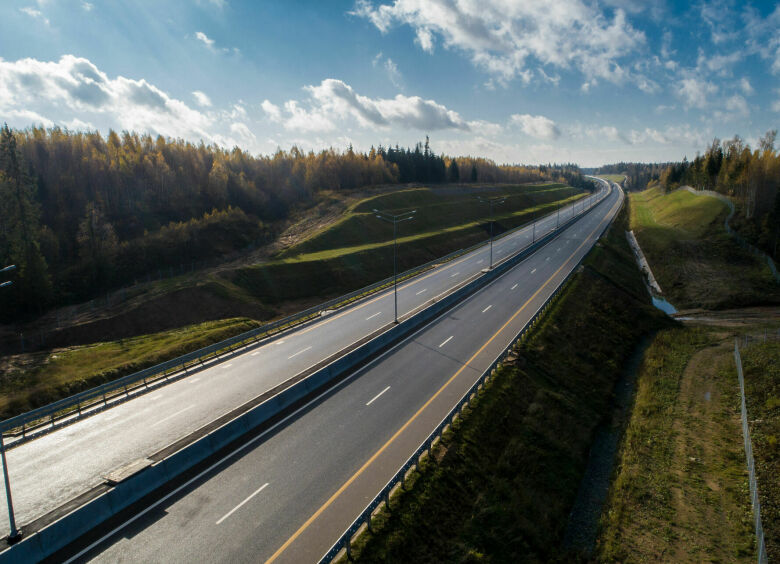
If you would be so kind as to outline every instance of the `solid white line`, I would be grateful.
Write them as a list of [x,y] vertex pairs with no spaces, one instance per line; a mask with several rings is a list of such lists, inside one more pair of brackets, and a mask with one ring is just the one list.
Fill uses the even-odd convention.
[[510,290],[514,290],[518,285],[519,284],[514,284],[510,289]]
[[427,291],[427,287],[426,289],[424,289],[416,293],[416,295],[419,295]]
[[169,420],[194,407],[196,406],[193,404],[164,418],[150,425],[150,427],[154,427],[163,423]]
[[452,339],[453,339],[454,336],[451,336],[449,337],[439,345],[439,349],[440,348],[442,347]]
[[451,278],[456,276],[461,273],[458,272],[453,273],[450,277],[451,277]]
[[482,309],[482,313],[484,313],[488,311],[492,306],[492,304],[488,306],[483,310]]
[[[197,481],[231,458],[250,447],[274,430],[320,399],[321,396],[317,396],[264,431],[236,449],[166,495],[89,545],[68,560],[63,564],[71,564],[115,534],[142,517]],[[335,391],[343,387],[357,376],[401,346],[409,341],[427,329],[430,325],[425,325],[409,336],[403,339],[361,369],[355,372],[335,386],[330,391]],[[463,303],[470,301],[474,296],[465,299]]]
[[297,352],[292,355],[288,357],[288,360],[293,358],[313,348],[314,347],[310,346],[302,350]]
[[531,274],[535,273],[537,269],[535,267],[531,272]]
[[390,389],[390,386],[388,386],[378,394],[368,402],[367,401],[366,406],[368,406]]
[[377,316],[381,315],[382,312],[378,312],[366,318],[366,320],[370,320]]
[[267,482],[249,496],[230,511],[217,521],[216,520],[216,525],[220,524],[237,510],[259,493],[265,489],[269,485]]
[[[314,398],[273,425],[216,462],[143,510],[89,545],[68,560],[63,564],[71,564],[96,547],[165,502],[208,474],[226,461],[252,446],[277,428],[307,409],[313,404],[321,399],[321,395]],[[428,329],[430,325],[425,325],[407,337],[403,339],[359,370],[354,372],[328,391],[334,392],[342,388],[355,379],[359,375],[402,346],[412,340],[418,335]],[[464,303],[470,301],[474,296],[464,299]]]
[[262,352],[260,351],[255,351],[250,354],[250,356],[256,356],[260,354]]
[[198,382],[200,379],[200,377],[196,377],[192,378],[186,379],[187,383],[192,384]]
[[286,341],[282,340],[280,340],[275,343],[276,345],[280,345],[284,343]]

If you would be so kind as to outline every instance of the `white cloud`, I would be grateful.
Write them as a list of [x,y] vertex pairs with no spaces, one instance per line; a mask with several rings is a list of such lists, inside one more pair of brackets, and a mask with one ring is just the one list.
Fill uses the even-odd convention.
[[745,8],[743,17],[748,35],[747,46],[750,53],[758,53],[762,58],[770,61],[770,69],[773,74],[780,74],[780,5],[776,5],[775,9],[767,17],[763,17],[752,5]]
[[120,129],[144,131],[170,136],[212,140],[209,130],[213,124],[212,118],[191,108],[143,79],[135,80],[122,77],[110,78],[87,59],[65,55],[55,62],[47,62],[29,58],[11,62],[0,59],[0,115],[7,115],[11,112],[28,111],[35,112],[41,116],[58,115],[57,121],[95,116],[101,116]]
[[751,95],[755,92],[750,82],[747,78],[743,77],[740,81],[740,88],[745,95]]
[[267,114],[274,120],[279,115],[286,129],[305,131],[328,131],[336,128],[335,120],[354,119],[363,127],[384,127],[397,126],[427,131],[447,129],[469,130],[469,125],[459,114],[432,100],[426,100],[418,96],[407,96],[399,94],[392,98],[371,98],[358,94],[347,84],[340,80],[326,79],[319,85],[311,85],[304,88],[310,95],[310,99],[303,106],[298,100],[285,101],[284,108],[287,115],[280,116],[281,112],[277,114],[273,104],[264,102],[263,107]]
[[86,1],[82,1],[81,5],[83,10],[89,12],[93,10],[94,6],[92,3]]
[[716,74],[720,76],[729,76],[731,73],[731,67],[737,62],[742,59],[744,55],[741,51],[737,50],[725,55],[718,54],[710,55],[705,55],[705,52],[700,47],[697,62],[697,67],[700,72],[704,72],[708,71]]
[[549,140],[557,139],[560,135],[560,131],[555,122],[544,116],[540,115],[535,116],[528,114],[513,114],[510,119],[511,122],[520,126],[521,130],[527,135],[540,139]]
[[198,104],[202,107],[211,107],[212,103],[210,99],[206,94],[201,91],[193,91],[192,94]]
[[277,122],[282,122],[282,116],[280,108],[266,99],[262,102],[261,106],[264,111],[272,121]]
[[575,68],[584,74],[617,82],[624,80],[629,75],[619,61],[645,43],[645,35],[627,23],[624,9],[617,7],[609,18],[593,4],[582,0],[564,0],[554,3],[530,2],[508,2],[504,0],[395,0],[390,4],[375,5],[367,0],[358,0],[352,14],[366,19],[384,34],[395,25],[409,25],[416,33],[416,41],[424,51],[433,52],[436,40],[440,38],[445,48],[466,52],[474,64],[504,82],[516,78],[528,82],[533,75],[533,67]]
[[30,7],[24,7],[19,9],[19,11],[35,19],[37,19],[44,23],[46,26],[50,26],[50,21],[44,15],[40,10]]
[[230,131],[237,136],[242,141],[244,145],[252,145],[256,144],[257,139],[254,133],[252,133],[248,126],[244,123],[240,122],[235,122],[230,125]]
[[215,41],[209,38],[204,32],[198,31],[195,35],[196,39],[202,42],[208,49],[215,50]]
[[398,89],[403,89],[403,78],[401,73],[398,68],[397,64],[389,57],[385,58],[382,52],[380,52],[372,59],[372,64],[375,68],[381,66],[385,71],[390,82]]
[[708,102],[708,96],[717,92],[718,88],[713,84],[704,80],[694,77],[689,77],[681,80],[681,85],[676,93],[684,100],[686,108],[694,107],[700,109],[706,106]]

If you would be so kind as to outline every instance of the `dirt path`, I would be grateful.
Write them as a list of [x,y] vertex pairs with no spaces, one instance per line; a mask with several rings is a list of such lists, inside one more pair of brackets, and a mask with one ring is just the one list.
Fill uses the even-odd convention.
[[672,506],[674,517],[669,524],[670,551],[660,559],[681,562],[724,562],[753,561],[750,551],[740,556],[734,553],[734,548],[744,544],[744,520],[750,516],[744,514],[744,494],[737,485],[743,480],[744,466],[739,415],[735,408],[736,381],[732,356],[732,337],[727,334],[720,334],[721,343],[698,352],[691,357],[682,376],[673,428],[674,454],[670,471],[675,478],[672,488]]

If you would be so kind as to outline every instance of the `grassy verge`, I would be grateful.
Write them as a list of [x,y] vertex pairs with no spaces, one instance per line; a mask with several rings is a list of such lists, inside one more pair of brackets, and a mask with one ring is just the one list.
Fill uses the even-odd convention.
[[[352,247],[342,247],[310,252],[255,266],[242,268],[224,274],[231,282],[249,294],[267,303],[275,303],[317,295],[323,298],[356,289],[392,275],[392,263],[393,241],[387,239],[388,225],[372,216],[373,229],[381,228],[384,239]],[[489,227],[486,222],[470,221],[463,224],[403,236],[398,239],[398,270],[409,269],[460,249],[467,248],[486,239]],[[493,231],[498,234],[531,221],[532,217],[550,213],[560,204],[564,205],[580,198],[582,194],[574,194],[560,200],[545,203],[497,216]],[[331,241],[332,236],[329,230],[323,237]],[[415,223],[416,219],[403,225],[405,229]],[[574,189],[566,188],[566,193]],[[313,244],[306,249],[315,248]]]
[[234,318],[188,326],[181,329],[113,341],[38,353],[24,356],[25,365],[17,364],[12,356],[4,359],[5,367],[0,386],[0,417],[4,419],[159,363],[241,333],[257,326],[256,322],[243,318]]
[[732,354],[733,341],[730,333],[715,328],[680,327],[660,332],[647,350],[638,377],[635,405],[622,443],[618,467],[602,519],[597,560],[607,562],[637,562],[660,561],[689,562],[750,562],[754,560],[752,521],[739,416],[739,393]]
[[780,343],[768,343],[748,346],[741,351],[745,381],[748,417],[756,467],[762,522],[765,532],[768,557],[770,562],[780,561],[780,481],[778,477],[780,473]]
[[461,227],[477,225],[486,221],[489,216],[488,206],[479,202],[476,196],[493,197],[501,196],[505,198],[504,203],[495,208],[496,220],[508,223],[507,227],[511,227],[514,221],[525,222],[537,206],[553,204],[567,199],[580,197],[584,194],[580,190],[561,184],[544,184],[540,185],[504,185],[479,187],[463,186],[451,186],[444,188],[416,188],[398,191],[365,199],[355,203],[338,221],[283,252],[281,256],[290,257],[349,248],[358,249],[363,246],[392,241],[392,227],[376,218],[373,209],[395,213],[416,210],[414,221],[403,224],[402,233],[408,236],[429,236],[447,229],[454,231]]
[[623,235],[627,217],[624,211],[609,234],[589,255],[581,272],[575,276],[544,320],[517,350],[517,359],[504,364],[468,415],[444,438],[443,444],[420,469],[412,489],[398,496],[391,511],[383,511],[374,522],[374,532],[362,534],[353,552],[363,562],[406,562],[547,561],[564,557],[559,548],[569,512],[584,470],[594,429],[610,411],[610,397],[623,365],[643,336],[668,322],[649,306],[642,280]]
[[658,187],[630,195],[631,215],[630,223],[657,279],[667,298],[678,309],[696,308],[713,309],[780,303],[780,288],[774,281],[766,265],[739,247],[724,230],[723,221],[728,212],[727,206],[715,198],[697,195],[681,190],[665,195]]
[[625,180],[625,175],[621,174],[599,174],[598,177],[620,184]]

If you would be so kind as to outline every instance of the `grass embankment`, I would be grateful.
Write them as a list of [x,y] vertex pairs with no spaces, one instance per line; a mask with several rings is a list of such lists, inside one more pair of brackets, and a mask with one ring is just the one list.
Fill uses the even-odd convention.
[[620,184],[626,179],[625,175],[621,174],[598,174],[597,176],[606,180],[614,182]]
[[584,192],[559,184],[539,185],[474,188],[470,187],[428,188],[410,189],[363,200],[352,207],[342,219],[299,244],[287,249],[278,260],[225,273],[229,280],[251,295],[269,304],[316,295],[323,298],[356,289],[392,275],[393,229],[391,225],[376,218],[371,210],[375,208],[395,213],[413,209],[418,210],[413,220],[399,224],[398,255],[398,270],[405,270],[485,240],[489,234],[488,208],[476,200],[477,193],[488,197],[506,196],[506,203],[496,208],[494,230],[495,235],[529,222],[533,218],[553,211],[559,206],[584,197]]
[[[204,323],[170,331],[90,345],[37,353],[20,357],[6,357],[0,387],[0,418],[7,418],[73,394],[225,339],[256,327],[257,323],[244,317]],[[15,358],[23,358],[24,364],[15,363]]]
[[635,404],[621,447],[618,467],[602,519],[597,552],[599,562],[754,562],[754,539],[745,458],[740,427],[739,392],[733,358],[733,338],[731,332],[709,327],[679,327],[659,332],[646,352],[638,376]]
[[698,195],[682,190],[665,195],[660,188],[654,188],[644,191],[630,194],[631,212],[631,226],[667,299],[678,309],[698,308],[713,309],[780,303],[780,288],[773,279],[767,265],[740,248],[724,229],[723,222],[728,212],[727,206],[716,198]]
[[741,351],[745,381],[747,410],[756,469],[763,528],[765,532],[767,553],[770,562],[780,561],[780,478],[780,396],[780,343],[771,343],[751,345]]
[[517,358],[503,366],[464,419],[457,421],[437,451],[422,464],[410,492],[399,494],[390,512],[384,511],[374,520],[374,533],[363,533],[354,552],[362,562],[494,562],[548,561],[564,557],[559,548],[569,513],[585,468],[594,430],[610,412],[610,397],[623,365],[643,336],[668,322],[652,309],[623,233],[627,215],[623,211],[607,237],[590,253],[581,272],[576,274],[548,315],[517,350]]

